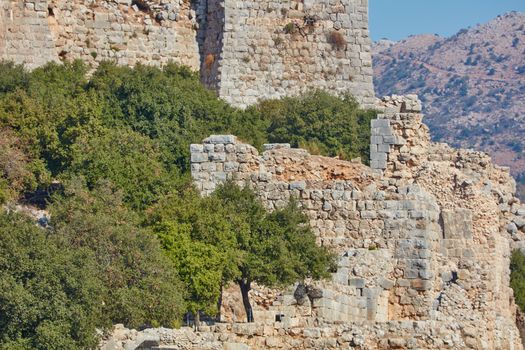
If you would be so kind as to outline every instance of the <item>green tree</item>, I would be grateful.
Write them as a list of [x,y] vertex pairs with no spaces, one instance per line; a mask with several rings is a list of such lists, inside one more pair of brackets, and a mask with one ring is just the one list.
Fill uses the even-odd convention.
[[51,224],[55,229],[57,234],[67,240],[69,246],[73,248],[86,248],[94,253],[100,277],[107,292],[104,302],[104,313],[112,323],[122,323],[129,327],[150,326],[159,326],[174,327],[178,325],[184,311],[183,290],[173,265],[165,256],[158,241],[155,237],[139,227],[137,215],[122,205],[122,195],[107,182],[98,183],[92,191],[87,191],[81,180],[77,179],[67,184],[64,196],[56,196],[50,209],[52,220]]
[[18,88],[27,88],[30,77],[30,75],[25,68],[21,65],[16,65],[12,62],[0,61],[0,93],[4,93],[8,92],[13,91]]
[[30,157],[43,159],[52,175],[56,175],[68,167],[71,153],[70,147],[80,134],[92,132],[100,127],[101,113],[101,102],[94,93],[85,90],[87,67],[79,61],[62,65],[51,63],[28,74],[29,78],[27,82],[0,95],[0,126],[11,128],[26,146]]
[[57,237],[38,227],[30,220],[19,215],[0,212],[0,316],[0,349],[37,349],[42,350],[57,349],[87,349],[94,348],[97,342],[96,327],[108,326],[103,320],[101,310],[103,296],[93,256],[87,249],[74,249]]
[[525,309],[525,256],[520,250],[516,250],[512,252],[510,268],[511,272],[511,279],[510,283],[511,287],[514,291],[514,296],[517,304],[523,312]]
[[230,282],[238,273],[238,263],[241,258],[241,254],[236,248],[236,229],[245,223],[227,220],[227,215],[217,198],[211,197],[201,198],[193,188],[189,187],[182,190],[180,194],[164,198],[155,208],[150,218],[150,224],[161,241],[166,252],[175,265],[179,277],[185,284],[188,291],[187,300],[188,310],[194,314],[198,323],[200,311],[212,317],[218,314],[220,307],[219,303],[222,287]]
[[45,166],[38,160],[33,160],[29,158],[25,149],[25,145],[19,140],[11,130],[5,129],[0,129],[0,204],[12,199],[16,199],[20,193],[35,190],[39,179],[46,175]]
[[216,190],[215,194],[222,202],[228,214],[228,219],[234,216],[242,218],[246,225],[237,229],[237,249],[241,252],[243,257],[238,266],[240,273],[234,280],[240,287],[248,322],[254,322],[252,309],[248,294],[251,289],[251,284],[255,282],[268,287],[283,287],[307,278],[321,279],[329,276],[329,271],[335,267],[335,256],[326,248],[317,245],[315,236],[311,230],[307,217],[303,214],[293,199],[285,208],[277,210],[272,213],[267,213],[253,191],[247,187],[240,188],[232,182],[227,182]]
[[326,92],[317,90],[306,94],[300,97],[288,97],[278,100],[268,100],[248,108],[245,114],[250,116],[247,120],[263,120],[266,127],[266,137],[269,142],[280,142],[290,143],[295,147],[304,147],[315,153],[330,156],[339,156],[343,159],[350,159],[356,157],[361,157],[367,162],[369,157],[370,122],[376,115],[376,111],[360,109],[355,99],[348,95],[341,98],[333,96]]
[[154,141],[147,137],[125,128],[123,129],[107,129],[98,134],[88,134],[80,137],[72,147],[72,158],[71,165],[67,172],[71,176],[82,176],[87,180],[87,184],[91,188],[101,180],[105,179],[109,180],[123,192],[124,200],[130,207],[139,210],[144,209],[155,201],[162,195],[168,192],[177,185],[178,173],[177,169],[168,172],[161,162],[159,150]]

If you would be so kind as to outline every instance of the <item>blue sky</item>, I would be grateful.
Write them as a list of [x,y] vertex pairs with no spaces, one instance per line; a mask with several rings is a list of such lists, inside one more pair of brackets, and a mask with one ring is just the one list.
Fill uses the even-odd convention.
[[498,15],[511,11],[525,12],[525,0],[369,0],[370,12],[370,28],[372,39],[377,40],[383,38],[394,40],[399,40],[411,35],[427,33],[449,36],[464,28],[487,22]]

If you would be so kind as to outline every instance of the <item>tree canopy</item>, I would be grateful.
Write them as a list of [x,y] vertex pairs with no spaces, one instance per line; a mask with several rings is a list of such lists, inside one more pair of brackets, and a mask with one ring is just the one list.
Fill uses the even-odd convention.
[[34,222],[20,215],[1,212],[0,217],[0,315],[0,349],[77,349],[92,348],[96,343],[94,328],[108,326],[100,307],[103,301],[103,290],[99,289],[100,281],[94,257],[88,249],[75,249],[56,236],[36,226]]
[[[219,187],[210,197],[202,198],[186,194],[191,199],[177,198],[161,204],[153,218],[156,223],[154,228],[168,254],[179,267],[180,277],[194,293],[193,312],[204,311],[212,315],[216,312],[222,286],[235,282],[240,286],[249,322],[253,320],[248,294],[253,282],[270,287],[283,287],[308,278],[320,279],[328,276],[330,269],[334,267],[335,258],[326,248],[317,246],[315,236],[309,226],[307,217],[302,213],[295,201],[291,201],[286,207],[270,213],[266,210],[254,192],[248,187],[241,188],[231,181]],[[206,253],[210,258],[205,262],[201,260]]]
[[[68,349],[89,348],[95,341],[96,327],[103,330],[113,323],[124,323],[127,327],[177,326],[185,312],[216,314],[222,287],[231,282],[238,283],[246,297],[252,281],[276,287],[307,277],[322,278],[333,261],[328,251],[317,246],[307,221],[295,202],[270,214],[266,211],[253,192],[227,184],[212,196],[203,198],[192,188],[189,173],[189,144],[200,142],[211,134],[234,134],[257,148],[268,142],[288,142],[316,153],[349,159],[358,156],[367,159],[370,121],[376,112],[360,109],[350,96],[339,98],[320,91],[312,91],[300,97],[264,101],[245,110],[233,108],[201,85],[197,73],[176,64],[168,64],[163,69],[141,65],[131,68],[104,62],[88,75],[90,67],[77,61],[63,64],[51,63],[30,72],[18,65],[0,61],[0,204],[10,209],[17,202],[49,210],[51,219],[45,230],[16,215],[6,214],[0,206],[0,251],[0,313],[10,315],[0,320],[0,347],[12,349]],[[245,299],[249,315],[250,301]]]

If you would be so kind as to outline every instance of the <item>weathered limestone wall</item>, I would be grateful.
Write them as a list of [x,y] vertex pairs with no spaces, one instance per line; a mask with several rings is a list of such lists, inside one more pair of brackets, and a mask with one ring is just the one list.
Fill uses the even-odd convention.
[[11,60],[17,63],[26,63],[31,69],[50,61],[81,59],[94,65],[103,60],[110,60],[119,64],[132,66],[139,63],[159,66],[174,61],[198,69],[200,64],[199,47],[197,39],[197,31],[199,27],[198,17],[203,18],[205,6],[200,2],[194,2],[174,0],[168,1],[152,0],[148,2],[150,9],[140,9],[129,0],[114,1],[25,0],[21,1],[4,1],[4,18],[7,24],[3,32],[7,48],[0,58]]
[[79,58],[90,61],[113,60],[122,65],[134,65],[138,63],[143,63],[153,65],[163,65],[170,61],[174,61],[198,69],[199,65],[199,47],[196,39],[198,24],[197,18],[203,10],[198,5],[193,5],[188,1],[171,0],[167,1],[148,1],[151,10],[142,10],[134,6],[130,6],[131,1],[106,1],[90,6],[83,3],[67,0],[55,1],[50,20],[57,52],[65,56],[69,59]]
[[5,43],[6,25],[6,12],[4,8],[6,4],[4,0],[0,0],[0,57],[4,57],[5,51],[6,41]]
[[[157,350],[165,349],[232,350],[282,349],[288,350],[351,349],[367,350],[376,349],[494,349],[520,349],[519,345],[514,347],[512,342],[517,340],[508,338],[505,343],[495,344],[483,344],[477,340],[475,330],[479,326],[476,322],[450,323],[431,321],[404,321],[402,322],[386,322],[379,324],[359,323],[324,326],[314,325],[302,328],[289,326],[284,323],[276,322],[270,326],[259,324],[235,323],[200,327],[197,333],[190,328],[183,328],[178,330],[166,329],[149,329],[139,332],[123,328],[120,324],[116,326],[110,339],[103,342],[100,350],[140,349]],[[508,332],[501,337],[513,335]],[[140,347],[141,344],[149,344],[145,347]]]
[[0,35],[0,59],[4,59],[11,60],[18,63],[23,63],[32,68],[42,65],[50,61],[56,61],[58,58],[55,52],[53,40],[50,29],[47,22],[47,0],[19,1],[8,1],[6,0],[1,2],[0,11],[0,28],[3,32]]
[[[223,181],[231,179],[254,188],[269,209],[280,207],[293,195],[299,199],[321,244],[332,247],[340,256],[339,268],[331,280],[309,285],[318,295],[309,303],[297,298],[297,285],[285,291],[269,291],[260,287],[251,294],[256,303],[255,316],[259,326],[277,332],[283,327],[287,329],[280,341],[289,346],[293,343],[285,334],[307,334],[298,348],[315,348],[309,336],[312,326],[334,330],[339,323],[361,330],[366,348],[426,348],[521,349],[521,343],[515,323],[516,309],[509,283],[509,260],[511,247],[522,247],[525,230],[525,209],[514,196],[515,184],[507,169],[493,165],[489,157],[483,153],[453,149],[443,144],[431,144],[428,129],[422,122],[421,105],[416,96],[394,97],[381,100],[378,107],[383,112],[372,124],[371,153],[372,167],[311,155],[303,150],[290,149],[288,145],[267,145],[261,156],[253,147],[240,143],[232,136],[211,136],[201,145],[192,145],[192,174],[202,194],[209,194]],[[233,288],[226,294],[225,321],[232,322],[243,320],[243,313],[230,304],[238,301]],[[270,348],[257,338],[249,340],[232,329],[234,342],[247,343],[254,348]],[[335,349],[344,343],[336,334],[322,339]],[[275,323],[275,315],[284,315],[282,322]]]
[[351,93],[364,105],[371,105],[374,101],[368,19],[368,0],[285,0],[281,1],[261,0],[239,1],[213,0],[146,0],[147,6],[140,8],[129,0],[91,0],[87,1],[65,0],[28,0],[14,1],[2,0],[0,26],[0,58],[26,64],[32,69],[49,61],[81,59],[95,66],[102,60],[110,60],[122,65],[134,66],[138,63],[160,66],[172,61],[186,65],[196,70],[200,68],[203,83],[216,91],[220,97],[236,106],[245,107],[260,100],[300,94],[309,89],[321,88],[336,94]]
[[[213,46],[209,54],[215,55],[213,61],[217,68],[203,70],[203,79],[210,87],[217,88],[220,96],[232,104],[243,107],[254,103],[258,100],[299,94],[309,89],[321,88],[336,93],[350,92],[363,104],[372,105],[374,100],[369,33],[368,28],[368,0],[285,0],[281,1],[261,0],[236,1],[215,0],[207,2],[224,8],[224,24],[214,26],[207,34],[207,43]],[[216,47],[218,42],[221,50],[216,54]],[[206,55],[208,62],[212,61],[211,56]]]

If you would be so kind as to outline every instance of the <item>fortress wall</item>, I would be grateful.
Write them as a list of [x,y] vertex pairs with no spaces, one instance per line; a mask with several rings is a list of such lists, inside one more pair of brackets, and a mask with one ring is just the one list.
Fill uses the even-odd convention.
[[[257,0],[239,1],[219,0],[209,0],[213,3],[217,2],[224,6],[224,28],[216,27],[224,33],[207,32],[208,38],[215,38],[223,34],[220,57],[216,57],[218,64],[219,95],[227,101],[242,108],[264,99],[294,95],[298,95],[309,89],[321,88],[337,94],[350,92],[363,104],[371,105],[374,100],[370,46],[368,27],[368,2],[364,0],[325,0],[311,1],[287,0],[283,1]],[[203,73],[205,82],[213,81],[204,69]],[[216,86],[212,83],[208,83],[212,87]]]
[[34,68],[44,64],[50,61],[57,61],[58,57],[54,49],[53,40],[47,22],[47,17],[48,9],[46,0],[35,0],[31,1],[3,1],[3,23],[0,27],[3,37],[3,50],[0,49],[0,58],[16,62],[25,64],[30,68]]
[[66,0],[55,1],[49,20],[57,53],[67,59],[75,59],[79,58],[95,64],[102,60],[114,61],[119,64],[133,66],[139,63],[161,66],[171,61],[187,65],[196,70],[199,66],[199,58],[197,36],[199,5],[192,6],[189,1],[149,1],[150,9],[139,9],[135,6],[130,6],[131,1],[121,1],[117,2],[105,1],[92,5]]
[[170,61],[174,61],[198,69],[200,64],[197,36],[198,22],[197,15],[202,16],[202,7],[200,1],[193,5],[188,1],[158,1],[149,1],[150,9],[145,11],[132,6],[130,1],[116,1],[85,2],[65,0],[48,1],[44,0],[5,1],[7,24],[2,32],[8,47],[1,57],[19,63],[26,63],[30,69],[52,61],[81,59],[95,66],[102,60],[110,60],[122,65],[133,65],[140,63],[160,66]]
[[0,0],[0,58],[4,57],[5,53],[5,49],[6,43],[5,38],[6,30],[6,18],[7,12],[6,10],[7,4],[5,0]]
[[307,90],[319,88],[335,94],[352,93],[363,105],[370,106],[374,101],[368,19],[368,0],[285,0],[281,1],[261,0],[236,1],[228,0],[148,0],[146,7],[139,8],[129,0],[109,1],[35,0],[3,1],[1,36],[4,43],[0,49],[0,57],[35,68],[48,62],[81,59],[96,67],[101,60],[110,60],[118,64],[133,66],[139,63],[161,66],[171,61],[184,64],[196,70],[200,69],[203,83],[217,92],[220,97],[236,106],[245,107],[263,99],[299,95]]
[[[465,150],[456,150],[442,144],[431,144],[428,129],[422,122],[421,105],[415,96],[384,98],[377,107],[384,112],[373,123],[371,146],[372,168],[356,163],[310,155],[304,150],[292,149],[286,144],[268,145],[261,155],[251,146],[240,143],[232,136],[212,136],[199,145],[192,145],[192,174],[196,184],[203,194],[209,194],[223,181],[231,179],[254,188],[269,209],[280,208],[292,196],[297,198],[308,216],[319,243],[333,248],[340,256],[339,267],[330,280],[313,283],[323,296],[309,304],[294,298],[295,285],[284,291],[272,291],[259,287],[251,296],[256,302],[256,320],[268,326],[274,324],[276,314],[284,314],[288,325],[301,329],[314,325],[331,325],[339,323],[376,325],[380,330],[407,321],[421,321],[421,328],[430,327],[435,332],[449,324],[466,330],[453,335],[463,344],[457,348],[520,348],[515,321],[516,308],[509,285],[509,262],[511,243],[521,241],[525,228],[515,230],[525,212],[514,197],[515,185],[507,169],[495,166],[486,154]],[[235,312],[233,304],[240,302],[229,289],[224,298],[227,308],[233,315],[226,314],[226,321],[232,322],[244,319],[242,310]],[[446,348],[450,343],[437,343],[427,348]]]
[[394,96],[385,98],[379,103],[384,112],[378,121],[373,122],[371,146],[372,165],[389,180],[390,185],[417,184],[434,197],[441,210],[439,222],[442,232],[439,254],[436,255],[438,272],[442,276],[443,282],[435,307],[436,311],[461,319],[465,308],[480,311],[469,316],[488,324],[486,331],[490,339],[498,339],[498,334],[503,334],[510,325],[514,326],[516,307],[510,285],[509,267],[511,248],[522,239],[515,223],[520,223],[521,204],[514,196],[516,187],[508,168],[496,166],[487,154],[470,150],[454,149],[445,144],[430,143],[429,129],[422,123],[421,105],[416,96],[401,97]]
[[[305,150],[290,149],[288,145],[268,145],[261,157],[253,147],[238,142],[234,136],[221,136],[213,136],[205,140],[203,145],[192,145],[192,174],[199,189],[205,194],[211,193],[217,185],[229,178],[235,180],[241,185],[248,183],[254,188],[269,209],[283,207],[292,196],[298,198],[303,208],[310,218],[310,223],[318,239],[319,244],[332,247],[341,256],[340,267],[330,283],[321,285],[324,297],[314,303],[312,309],[294,308],[293,290],[268,311],[258,310],[258,319],[273,320],[276,312],[283,312],[300,324],[306,323],[300,317],[314,315],[328,322],[384,321],[392,319],[429,319],[436,276],[433,272],[433,249],[437,254],[439,233],[438,219],[439,211],[433,199],[416,186],[406,187],[401,194],[381,189],[381,179],[365,166],[323,157],[310,156]],[[399,296],[411,293],[411,298],[400,301]],[[242,319],[241,313],[231,319]]]

